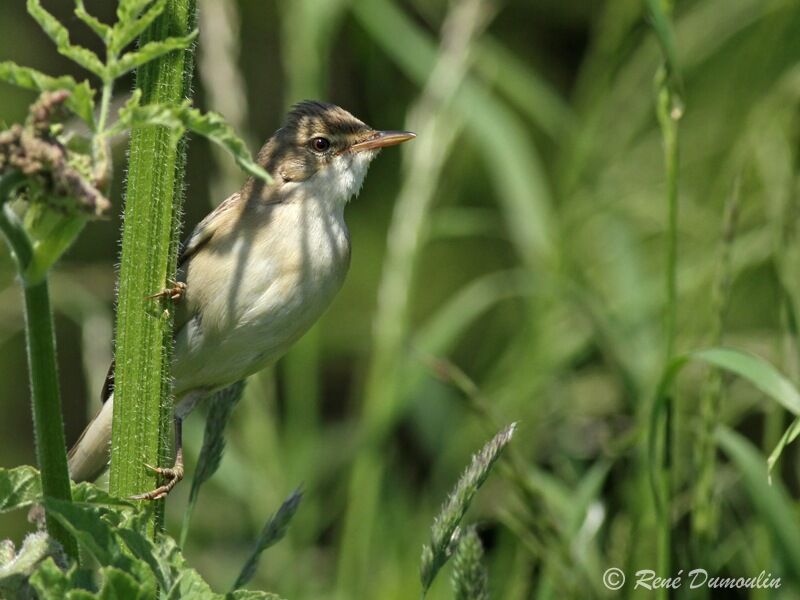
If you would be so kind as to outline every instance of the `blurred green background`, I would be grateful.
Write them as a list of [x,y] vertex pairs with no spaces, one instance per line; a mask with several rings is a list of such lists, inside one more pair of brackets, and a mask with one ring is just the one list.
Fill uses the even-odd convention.
[[[252,378],[233,417],[222,467],[201,494],[186,549],[188,560],[219,590],[228,589],[262,524],[291,490],[302,483],[306,496],[286,540],[266,553],[252,586],[292,598],[413,598],[419,595],[418,562],[432,519],[472,453],[503,424],[520,421],[514,444],[524,466],[525,486],[501,468],[492,475],[466,519],[477,524],[486,549],[494,599],[620,597],[601,585],[605,568],[656,569],[656,513],[648,481],[648,412],[664,362],[666,188],[662,140],[655,114],[655,77],[662,56],[640,0],[459,0],[285,0],[281,2],[202,0],[195,103],[230,120],[255,150],[279,125],[287,106],[306,97],[335,102],[376,128],[416,130],[418,140],[375,161],[361,194],[347,210],[354,256],[346,285],[324,318],[277,367]],[[685,114],[680,121],[677,351],[723,344],[763,356],[796,383],[800,380],[795,311],[800,295],[798,230],[800,123],[800,6],[792,0],[679,0],[674,15]],[[676,568],[701,567],[720,575],[754,576],[763,570],[783,578],[781,591],[715,592],[712,597],[796,597],[800,592],[797,528],[798,455],[790,445],[768,484],[720,455],[711,486],[714,517],[704,540],[694,533],[701,400],[710,385],[708,371],[693,367],[679,379],[672,463]],[[52,275],[67,441],[72,443],[98,407],[100,386],[111,355],[115,271],[124,185],[125,139],[115,148],[114,218],[90,224]],[[0,467],[34,463],[20,296],[7,250],[0,258]],[[736,430],[764,460],[790,422],[786,411],[744,382],[723,377],[720,409],[710,418]],[[0,7],[0,56],[54,74],[85,75],[57,53],[18,0],[5,0]],[[189,145],[185,233],[245,178],[202,139]],[[34,95],[0,85],[0,122],[21,121]],[[70,29],[76,42],[99,51],[97,42],[72,14],[72,3],[62,0],[44,3]],[[188,470],[192,471],[203,432],[202,408],[187,421]],[[187,482],[168,501],[168,530],[178,532],[189,486]],[[20,540],[27,526],[21,514],[0,517],[0,536]],[[86,0],[88,10],[111,22],[116,3]],[[450,598],[446,570],[429,597]],[[736,202],[739,220],[726,231],[724,213]]]

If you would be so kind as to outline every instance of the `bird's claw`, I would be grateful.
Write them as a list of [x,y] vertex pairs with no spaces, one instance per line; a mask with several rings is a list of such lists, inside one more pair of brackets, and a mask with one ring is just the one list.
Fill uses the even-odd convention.
[[133,495],[128,499],[135,500],[158,500],[166,497],[184,476],[184,469],[182,464],[177,463],[171,468],[167,468],[155,467],[145,463],[144,466],[150,471],[167,479],[166,483],[149,492]]
[[184,297],[186,290],[186,285],[184,282],[169,280],[168,282],[169,286],[152,295],[146,296],[146,300],[150,300],[162,298],[166,298],[170,300],[174,303],[180,302]]

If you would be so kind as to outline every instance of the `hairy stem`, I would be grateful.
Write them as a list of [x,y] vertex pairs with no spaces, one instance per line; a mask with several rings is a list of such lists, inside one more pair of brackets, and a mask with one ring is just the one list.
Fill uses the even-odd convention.
[[[171,430],[172,408],[169,391],[169,373],[172,326],[171,310],[145,298],[164,286],[175,269],[184,162],[183,142],[171,131],[162,127],[134,128],[131,137],[119,288],[116,353],[116,368],[110,489],[117,496],[127,496],[153,489],[155,482],[143,464],[165,464],[167,432]],[[192,49],[169,53],[137,70],[137,86],[141,89],[143,103],[180,103],[188,94],[192,67]],[[171,0],[162,14],[142,36],[141,43],[188,34],[194,27],[196,13],[194,0]]]
[[[15,257],[22,282],[25,306],[25,327],[37,460],[40,471],[44,495],[53,498],[70,501],[71,494],[67,463],[59,384],[58,378],[53,320],[46,277],[31,281],[25,279],[24,274],[33,257],[30,241],[13,213],[8,210],[6,204],[14,190],[25,180],[21,174],[14,172],[0,178],[0,226]],[[76,541],[58,522],[46,515],[47,529],[51,536],[59,541],[68,555],[78,559],[78,551]]]

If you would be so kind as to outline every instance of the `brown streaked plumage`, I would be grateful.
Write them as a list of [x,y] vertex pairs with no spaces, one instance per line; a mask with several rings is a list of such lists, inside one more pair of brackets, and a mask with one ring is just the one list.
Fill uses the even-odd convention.
[[[278,359],[320,317],[342,285],[350,262],[349,235],[344,220],[344,206],[359,190],[368,167],[380,148],[400,143],[415,137],[407,132],[377,132],[338,106],[307,100],[294,106],[280,129],[262,147],[257,160],[273,178],[271,185],[252,177],[197,225],[180,252],[176,289],[165,295],[180,295],[175,322],[175,347],[172,370],[176,400],[176,466],[172,469],[155,469],[169,481],[139,498],[153,499],[165,496],[183,475],[179,424],[201,398],[246,377]],[[69,453],[70,476],[77,481],[95,478],[107,466],[111,429],[114,369],[112,363],[102,394],[104,406]]]

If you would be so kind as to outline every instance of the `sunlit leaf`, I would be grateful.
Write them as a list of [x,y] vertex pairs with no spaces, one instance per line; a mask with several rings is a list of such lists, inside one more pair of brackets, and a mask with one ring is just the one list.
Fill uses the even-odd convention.
[[93,123],[93,112],[94,106],[93,101],[94,91],[85,80],[78,84],[71,76],[52,77],[32,68],[20,66],[10,61],[0,62],[0,80],[27,89],[41,92],[59,90],[68,90],[71,94],[65,105],[88,124]]
[[87,70],[93,73],[102,79],[106,77],[105,67],[101,60],[90,50],[70,43],[69,32],[55,17],[43,8],[38,0],[27,0],[27,10],[56,45],[58,52],[72,60]]
[[197,36],[197,31],[186,36],[180,37],[173,37],[162,40],[149,42],[136,50],[126,53],[116,61],[111,63],[109,67],[109,76],[113,78],[117,78],[130,71],[161,56],[173,51],[184,49],[191,45],[194,40]]
[[202,135],[227,150],[244,171],[271,183],[271,178],[267,172],[254,161],[245,143],[224,120],[221,116],[213,112],[204,114],[187,103],[177,106],[158,104],[138,105],[138,97],[134,96],[120,112],[120,119],[111,130],[115,132],[124,127],[164,126],[172,129],[178,135],[186,130]]

